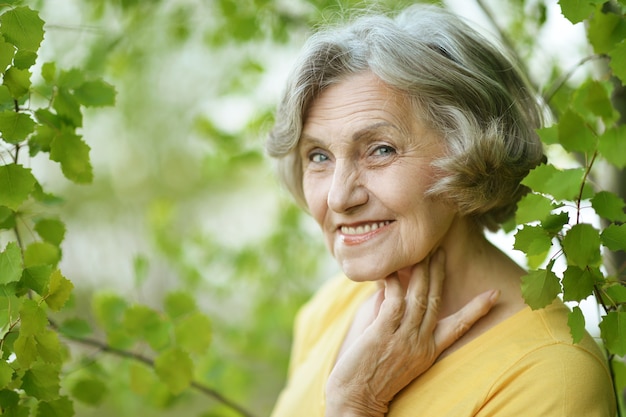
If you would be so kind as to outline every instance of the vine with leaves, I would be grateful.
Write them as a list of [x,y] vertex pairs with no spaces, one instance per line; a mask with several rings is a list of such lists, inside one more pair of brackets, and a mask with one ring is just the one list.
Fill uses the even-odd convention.
[[[138,365],[135,371],[137,380],[151,378],[151,371],[175,394],[190,388],[200,391],[242,415],[249,416],[248,412],[213,389],[193,380],[194,356],[205,351],[211,340],[211,322],[195,305],[195,300],[182,293],[171,293],[165,301],[165,313],[160,313],[144,305],[129,306],[121,297],[105,296],[95,300],[100,323],[107,336],[107,342],[87,337],[92,331],[87,321],[71,316],[58,323],[50,315],[61,310],[71,301],[73,285],[58,268],[66,227],[60,219],[49,214],[60,199],[45,191],[41,182],[24,162],[38,155],[47,155],[51,161],[59,163],[64,176],[75,183],[88,184],[93,178],[88,146],[80,135],[83,119],[82,108],[110,106],[115,103],[115,89],[103,80],[89,77],[80,69],[58,70],[52,61],[41,66],[41,83],[34,86],[32,72],[44,34],[44,24],[36,11],[23,6],[7,9],[0,16],[0,68],[3,74],[0,89],[0,132],[2,139],[0,174],[0,229],[12,235],[0,254],[0,411],[5,416],[74,416],[73,398],[88,404],[97,404],[107,388],[102,380],[88,377],[80,379],[71,386],[68,393],[62,391],[63,367],[71,353],[64,340],[98,348],[99,351],[133,359]],[[133,352],[131,347],[139,343],[146,343],[158,354],[153,358]],[[147,364],[148,370],[138,366]]]
[[[616,111],[614,90],[623,86],[626,80],[626,26],[624,2],[591,1],[583,5],[576,1],[560,0],[563,15],[573,23],[586,22],[588,40],[593,49],[593,54],[582,60],[577,67],[564,75],[544,97],[555,114],[556,123],[539,131],[540,137],[547,148],[558,148],[578,161],[578,167],[562,168],[549,163],[542,164],[530,172],[522,182],[533,190],[519,202],[515,220],[519,227],[515,234],[515,249],[525,252],[531,269],[522,281],[522,291],[527,304],[534,309],[543,308],[559,296],[573,305],[568,322],[574,342],[581,340],[585,330],[585,317],[579,303],[593,295],[601,310],[600,333],[610,362],[619,403],[623,408],[626,368],[621,358],[626,354],[626,265],[614,265],[615,253],[626,250],[626,223],[625,202],[617,193],[603,189],[600,180],[613,172],[621,173],[626,165],[626,131],[625,116]],[[566,83],[576,69],[589,62],[600,62],[603,71],[574,88],[565,88]]]

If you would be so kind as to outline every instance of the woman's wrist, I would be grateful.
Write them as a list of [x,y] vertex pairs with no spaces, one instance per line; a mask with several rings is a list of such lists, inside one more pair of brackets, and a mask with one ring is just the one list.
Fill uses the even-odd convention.
[[327,392],[326,399],[325,417],[384,417],[388,410],[388,403],[377,402],[370,398],[365,400],[358,398],[363,395],[356,395],[353,393],[349,393],[344,390],[333,390],[333,392]]

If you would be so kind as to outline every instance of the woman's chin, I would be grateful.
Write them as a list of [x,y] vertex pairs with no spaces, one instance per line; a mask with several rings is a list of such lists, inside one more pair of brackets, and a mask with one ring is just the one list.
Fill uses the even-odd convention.
[[381,281],[394,272],[380,269],[349,268],[344,265],[342,268],[342,270],[347,277],[351,280],[356,282]]

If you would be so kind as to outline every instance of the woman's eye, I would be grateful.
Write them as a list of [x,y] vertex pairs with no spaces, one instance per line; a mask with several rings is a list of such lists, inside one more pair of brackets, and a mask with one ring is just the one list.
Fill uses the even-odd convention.
[[329,159],[328,158],[325,154],[318,152],[314,152],[309,154],[309,160],[312,162],[316,163],[320,163],[325,161]]
[[396,153],[395,149],[390,146],[384,145],[383,146],[379,146],[374,149],[373,154],[375,156],[385,156]]

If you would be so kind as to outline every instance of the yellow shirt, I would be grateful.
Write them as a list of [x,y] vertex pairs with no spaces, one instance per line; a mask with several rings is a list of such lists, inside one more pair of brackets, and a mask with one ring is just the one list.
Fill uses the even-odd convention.
[[[528,307],[495,326],[438,362],[399,393],[391,403],[387,417],[463,417],[467,416],[528,417],[541,416],[570,417],[615,417],[615,402],[611,379],[603,354],[594,340],[588,335],[578,344],[572,344],[567,321],[568,308],[558,301],[544,309],[533,311]],[[346,333],[358,308],[376,289],[376,283],[354,283],[343,276],[327,283],[299,313],[297,318],[288,381],[276,405],[271,417],[324,417],[324,387]]]

